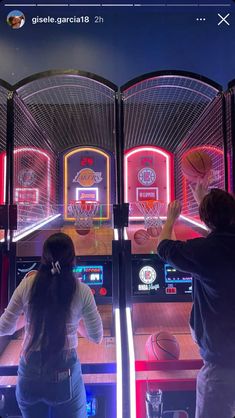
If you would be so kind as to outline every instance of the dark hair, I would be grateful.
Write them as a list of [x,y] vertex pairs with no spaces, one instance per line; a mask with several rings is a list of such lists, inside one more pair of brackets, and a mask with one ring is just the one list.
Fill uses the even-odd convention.
[[[63,233],[57,233],[50,236],[44,243],[41,264],[32,287],[29,300],[29,312],[30,330],[31,338],[25,350],[25,355],[26,359],[37,344],[40,344],[43,362],[48,362],[53,359],[55,360],[64,348],[66,340],[66,321],[70,311],[70,307],[73,295],[76,289],[76,280],[72,271],[75,254],[73,242],[69,236]],[[52,272],[53,266],[58,261],[61,269],[60,272]]]
[[199,209],[199,214],[202,221],[212,230],[225,230],[234,225],[235,227],[235,200],[233,196],[227,192],[223,190],[219,189],[211,189],[209,193],[205,196],[200,204]]
[[10,16],[8,19],[8,20],[10,23],[11,24],[12,24],[14,19],[16,18],[20,18],[21,20],[21,22],[24,18],[24,16],[22,15],[18,15],[16,16]]

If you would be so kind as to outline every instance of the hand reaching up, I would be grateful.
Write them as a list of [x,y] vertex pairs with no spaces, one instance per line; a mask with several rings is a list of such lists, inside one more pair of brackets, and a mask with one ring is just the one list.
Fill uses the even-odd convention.
[[169,203],[167,213],[167,220],[173,223],[175,223],[176,219],[180,216],[181,210],[181,204],[179,200],[175,200],[175,201]]
[[194,198],[198,205],[200,205],[201,202],[206,194],[208,194],[209,177],[207,176],[203,178],[199,178],[194,188],[193,187],[190,183],[189,186],[192,192]]

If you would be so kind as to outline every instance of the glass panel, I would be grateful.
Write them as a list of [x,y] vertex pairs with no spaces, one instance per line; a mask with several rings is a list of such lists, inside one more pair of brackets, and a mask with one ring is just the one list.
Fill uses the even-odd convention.
[[[37,204],[18,204],[18,229],[14,233],[14,241],[17,242],[17,256],[21,257],[32,256],[40,257],[42,253],[43,242],[50,235],[57,232],[63,232],[67,234],[72,238],[75,248],[75,253],[77,256],[94,255],[112,255],[112,240],[114,236],[112,213],[112,205],[103,205],[97,202],[93,203],[86,203],[77,202],[68,205],[67,214],[64,205],[51,205],[47,207]],[[83,204],[82,213],[78,211]],[[66,219],[69,211],[69,220]]]

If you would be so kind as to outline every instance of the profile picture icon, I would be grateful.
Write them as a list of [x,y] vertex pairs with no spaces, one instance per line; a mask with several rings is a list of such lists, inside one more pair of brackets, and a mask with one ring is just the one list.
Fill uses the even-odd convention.
[[23,13],[21,11],[17,10],[14,10],[10,12],[7,17],[7,22],[9,26],[11,26],[12,29],[19,29],[24,25],[25,21],[25,17]]

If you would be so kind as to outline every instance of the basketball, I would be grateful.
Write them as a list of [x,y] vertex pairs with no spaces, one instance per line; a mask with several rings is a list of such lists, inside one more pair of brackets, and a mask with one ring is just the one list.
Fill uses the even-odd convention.
[[137,230],[134,235],[134,240],[136,244],[140,245],[144,245],[146,242],[150,237],[147,231],[143,229],[139,229],[141,230]]
[[192,182],[197,182],[198,178],[202,179],[207,175],[209,174],[212,168],[212,161],[210,157],[205,151],[199,150],[197,151],[192,151],[187,153],[182,159],[181,163],[181,167],[183,174],[188,180]]
[[155,238],[159,236],[162,230],[162,227],[161,226],[157,226],[155,227],[151,227],[147,228],[147,232],[151,237]]
[[84,236],[88,234],[89,234],[90,230],[91,229],[77,229],[76,231],[78,235]]
[[146,356],[148,360],[152,361],[159,360],[179,360],[180,350],[179,344],[175,336],[168,332],[162,331],[161,332],[155,333],[149,336],[146,342],[145,349]]

